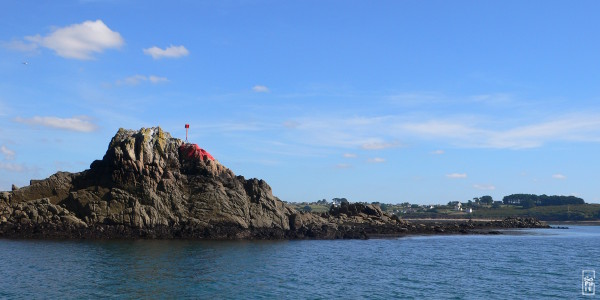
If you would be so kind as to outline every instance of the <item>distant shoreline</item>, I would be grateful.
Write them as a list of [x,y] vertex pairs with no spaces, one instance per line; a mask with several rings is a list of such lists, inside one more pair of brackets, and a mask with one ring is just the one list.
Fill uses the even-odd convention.
[[[451,218],[443,218],[439,219],[435,218],[401,218],[404,220],[411,222],[433,223],[436,222],[444,223],[451,222],[466,222],[470,220],[474,222],[479,222],[500,221],[504,219],[497,219],[474,218],[470,219],[466,218],[455,219]],[[593,226],[600,226],[600,220],[575,221],[571,220],[572,221],[549,221],[539,220],[551,225],[565,225],[572,224],[570,225]]]
[[472,219],[466,218],[402,218],[402,220],[410,221],[413,222],[413,221],[420,222],[466,222],[470,221],[477,222],[501,221],[505,218],[492,218],[488,219],[484,218],[470,218]]
[[564,225],[566,224],[586,226],[600,226],[600,220],[590,220],[586,221],[545,221],[550,225]]

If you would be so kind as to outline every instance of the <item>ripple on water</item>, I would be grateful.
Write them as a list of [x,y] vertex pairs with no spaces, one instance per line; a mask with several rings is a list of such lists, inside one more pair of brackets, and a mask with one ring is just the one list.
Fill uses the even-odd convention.
[[441,298],[453,299],[476,298],[504,299],[508,297],[521,298],[573,298],[581,295],[581,269],[600,269],[600,227],[571,226],[570,230],[532,230],[523,232],[534,234],[475,236],[432,236],[374,240],[290,241],[64,241],[0,240],[0,298],[187,298],[320,299],[343,298]]

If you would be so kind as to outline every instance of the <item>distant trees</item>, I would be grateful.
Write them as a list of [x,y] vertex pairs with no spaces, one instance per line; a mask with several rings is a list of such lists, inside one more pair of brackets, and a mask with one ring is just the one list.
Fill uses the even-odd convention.
[[488,195],[486,195],[481,197],[480,196],[479,201],[484,204],[489,205],[493,204],[494,201],[492,197]]
[[523,201],[522,200],[521,204],[524,209],[527,209],[535,207],[536,205],[535,201],[531,199],[527,199]]
[[312,209],[309,205],[305,205],[307,206],[304,206],[303,210],[306,212],[311,212],[312,210]]
[[447,205],[449,207],[453,207],[459,204],[461,202],[457,201],[449,201]]
[[327,200],[325,199],[323,199],[316,202],[316,203],[320,205],[327,205],[329,204]]
[[509,205],[519,205],[524,207],[526,206],[530,207],[537,206],[564,205],[568,205],[585,204],[585,201],[583,199],[573,196],[560,196],[556,195],[550,196],[546,195],[524,194],[514,194],[503,197],[503,203]]

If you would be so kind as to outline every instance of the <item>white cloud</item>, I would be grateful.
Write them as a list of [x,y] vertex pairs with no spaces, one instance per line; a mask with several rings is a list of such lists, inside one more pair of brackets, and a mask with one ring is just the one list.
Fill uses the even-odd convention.
[[446,140],[456,146],[471,148],[484,148],[517,149],[540,147],[547,143],[564,141],[587,142],[600,142],[600,114],[574,114],[570,115],[556,116],[548,121],[514,127],[498,128],[499,122],[484,122],[471,119],[443,120],[431,120],[423,122],[399,122],[389,125],[404,133],[412,135],[422,139],[438,139]]
[[472,186],[476,189],[481,190],[494,190],[497,188],[493,185],[487,184],[475,184]]
[[24,38],[32,44],[21,44],[13,42],[13,46],[27,50],[35,49],[35,47],[40,46],[54,50],[57,55],[65,58],[82,59],[80,60],[92,59],[94,53],[101,53],[106,49],[120,48],[124,44],[124,40],[118,32],[113,31],[109,28],[100,20],[94,21],[86,21],[80,24],[76,24],[56,29],[50,34],[46,36],[37,35]]
[[170,58],[177,58],[189,55],[189,51],[183,46],[174,46],[172,45],[164,49],[159,48],[155,46],[143,50],[144,53],[153,57],[153,59]]
[[0,42],[1,46],[7,49],[12,50],[23,52],[35,52],[39,47],[36,43],[26,42],[22,40],[19,40],[15,39],[8,42]]
[[156,84],[157,83],[166,82],[169,80],[165,77],[160,77],[152,75],[148,77],[148,80],[152,83]]
[[13,120],[24,124],[40,126],[59,129],[66,130],[82,132],[91,132],[97,129],[97,125],[91,122],[88,117],[85,116],[68,118],[62,118],[49,116],[47,117],[35,116],[31,118],[24,118],[18,117]]
[[384,158],[376,157],[374,158],[369,158],[368,161],[370,163],[382,163],[386,161]]
[[260,93],[266,93],[270,91],[269,88],[263,85],[256,85],[251,89],[255,92]]
[[356,158],[357,156],[356,154],[350,153],[347,153],[343,154],[343,157],[348,158]]
[[436,151],[432,151],[431,154],[437,155],[441,155],[445,153],[445,151],[443,150],[434,150]]
[[335,168],[340,169],[345,169],[353,167],[349,164],[339,163],[341,164],[337,164],[335,167]]
[[567,176],[563,175],[564,174],[556,173],[558,174],[554,174],[553,173],[552,178],[556,179],[561,180],[567,179]]
[[143,82],[149,82],[153,84],[163,83],[164,82],[168,82],[169,80],[165,77],[161,77],[153,75],[148,76],[142,75],[137,74],[126,78],[122,80],[119,80],[115,83],[118,85],[137,85]]
[[0,169],[3,170],[14,172],[22,172],[26,170],[26,169],[22,164],[10,163],[0,162]]
[[397,147],[399,146],[399,143],[379,142],[370,142],[362,145],[361,148],[367,150],[379,150]]
[[452,174],[447,174],[446,177],[452,179],[458,179],[467,178],[467,174],[465,173],[450,173]]
[[[463,148],[519,149],[541,147],[549,143],[570,142],[587,142],[600,143],[600,113],[585,113],[550,115],[544,121],[533,117],[523,118],[521,123],[504,117],[500,114],[492,116],[454,116],[439,118],[408,114],[372,116],[344,116],[325,114],[302,117],[294,117],[294,121],[288,121],[282,124],[287,128],[295,129],[284,134],[295,142],[316,147],[360,148],[366,150],[378,150],[391,148],[422,141],[442,147],[447,146]],[[446,154],[441,149],[431,154]]]
[[292,138],[297,142],[318,147],[337,147],[352,148],[366,146],[368,148],[382,148],[381,145],[385,145],[384,139],[378,137],[374,130],[376,129],[381,121],[376,118],[338,118],[325,115],[323,116],[313,116],[306,118],[297,118],[292,122],[294,130]]
[[7,148],[7,147],[3,145],[1,146],[0,147],[0,153],[2,153],[3,154],[5,159],[7,160],[11,160],[14,159],[15,153],[14,151]]
[[143,81],[145,81],[147,80],[146,76],[142,75],[135,75],[126,78],[122,80],[117,81],[118,86],[119,85],[123,84],[130,85],[136,85]]

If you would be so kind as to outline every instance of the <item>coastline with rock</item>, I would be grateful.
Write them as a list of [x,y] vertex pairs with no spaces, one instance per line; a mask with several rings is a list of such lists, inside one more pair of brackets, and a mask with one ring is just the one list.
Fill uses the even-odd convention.
[[548,228],[548,225],[533,218],[509,218],[497,221],[431,222],[407,221],[384,212],[376,205],[357,203],[344,203],[321,214],[298,211],[273,195],[271,188],[265,181],[237,176],[197,145],[188,143],[173,137],[159,127],[136,130],[120,129],[112,139],[102,160],[93,161],[88,170],[77,173],[59,172],[43,180],[31,180],[30,185],[20,188],[13,186],[12,191],[0,192],[0,238],[62,238],[111,239],[115,238],[204,239],[359,239],[417,234],[474,234],[497,233],[497,229],[522,228]]

